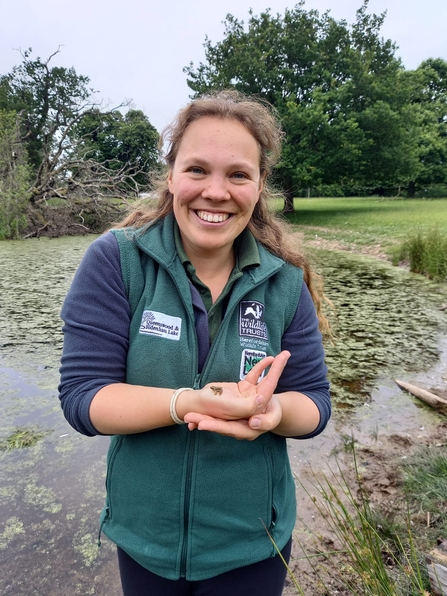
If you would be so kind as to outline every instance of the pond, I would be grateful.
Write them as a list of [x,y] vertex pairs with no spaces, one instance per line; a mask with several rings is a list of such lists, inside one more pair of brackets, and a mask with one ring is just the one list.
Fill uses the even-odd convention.
[[[45,434],[33,447],[0,451],[2,473],[0,483],[0,593],[5,596],[54,595],[121,594],[113,546],[104,538],[101,548],[97,548],[98,518],[104,499],[105,461],[108,439],[104,437],[87,438],[77,434],[64,420],[57,396],[58,372],[62,340],[59,315],[62,302],[79,261],[93,236],[0,243],[0,444],[18,428],[32,428]],[[326,348],[336,410],[333,420],[324,434],[312,441],[291,441],[288,447],[295,472],[303,461],[321,460],[328,454],[337,434],[345,431],[346,426],[364,418],[366,407],[372,424],[377,424],[385,409],[388,423],[395,428],[403,424],[402,408],[411,416],[431,416],[426,412],[416,412],[416,407],[394,387],[392,379],[398,376],[405,378],[439,368],[445,371],[447,315],[438,309],[447,299],[446,288],[375,260],[337,252],[317,251],[313,256],[326,281],[326,292],[336,308],[335,330],[337,341]]]

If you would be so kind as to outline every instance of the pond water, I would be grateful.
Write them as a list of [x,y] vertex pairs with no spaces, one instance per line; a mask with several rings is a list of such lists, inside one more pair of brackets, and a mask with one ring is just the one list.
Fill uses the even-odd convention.
[[[27,449],[0,450],[1,473],[0,486],[0,593],[5,596],[56,595],[120,594],[114,548],[106,539],[97,547],[98,519],[104,496],[105,461],[108,439],[103,437],[87,438],[77,434],[65,421],[60,410],[57,392],[59,361],[62,343],[59,314],[62,302],[79,261],[93,236],[0,243],[0,443],[19,427],[32,427],[47,433],[35,446]],[[438,308],[447,301],[447,288],[375,260],[336,252],[317,251],[313,257],[326,278],[326,291],[336,308],[336,343],[326,349],[336,411],[326,433],[310,442],[289,442],[292,466],[297,472],[302,461],[322,460],[329,452],[337,434],[343,432],[347,424],[357,424],[368,415],[373,426],[386,414],[386,423],[395,429],[404,424],[401,407],[411,416],[430,416],[429,412],[418,413],[415,405],[395,388],[391,379],[398,377],[409,379],[436,369],[440,375],[447,365],[447,315]]]

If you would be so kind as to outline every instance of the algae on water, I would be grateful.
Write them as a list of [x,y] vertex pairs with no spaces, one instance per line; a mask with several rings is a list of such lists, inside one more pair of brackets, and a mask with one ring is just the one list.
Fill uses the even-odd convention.
[[439,331],[447,328],[447,322],[438,309],[439,305],[447,300],[447,288],[368,257],[333,251],[319,251],[314,255],[324,276],[326,294],[335,305],[336,313],[334,328],[336,339],[334,345],[326,345],[326,360],[328,365],[334,403],[340,407],[357,406],[367,401],[375,381],[379,374],[393,375],[393,371],[417,372],[426,369],[438,358]]
[[32,447],[50,431],[41,431],[31,428],[18,428],[4,440],[0,440],[0,450],[6,450],[19,449]]
[[24,526],[23,522],[16,517],[12,517],[7,520],[5,524],[4,529],[0,534],[0,550],[6,549],[13,540],[19,535],[25,533]]

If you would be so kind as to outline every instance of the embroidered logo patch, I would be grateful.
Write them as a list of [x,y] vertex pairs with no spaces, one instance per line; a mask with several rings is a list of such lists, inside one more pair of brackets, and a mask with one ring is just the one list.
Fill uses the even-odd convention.
[[[242,353],[241,361],[240,374],[240,379],[243,380],[253,367],[261,360],[268,355],[264,352],[255,350],[251,350],[245,349]],[[260,375],[259,379],[263,378],[264,372]]]
[[144,310],[139,330],[139,333],[149,335],[161,337],[172,340],[180,340],[182,318],[174,317],[160,312],[149,310]]
[[268,334],[266,325],[264,321],[264,312],[265,308],[263,304],[257,301],[243,301],[240,303],[239,320],[239,336],[247,338],[254,338],[268,341]]

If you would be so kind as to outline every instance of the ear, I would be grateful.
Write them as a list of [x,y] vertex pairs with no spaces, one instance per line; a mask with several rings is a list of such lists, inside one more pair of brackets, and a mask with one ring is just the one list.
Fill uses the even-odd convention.
[[172,185],[173,187],[172,178],[172,171],[170,168],[168,171],[167,181],[168,183],[168,188],[170,193],[173,194]]

